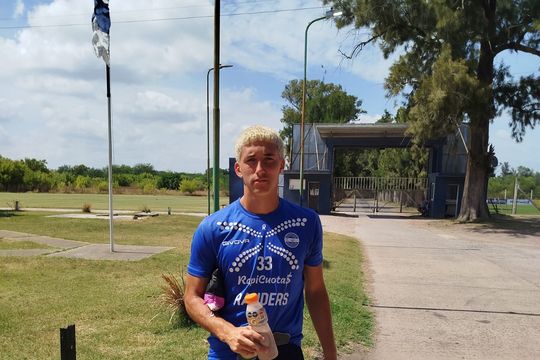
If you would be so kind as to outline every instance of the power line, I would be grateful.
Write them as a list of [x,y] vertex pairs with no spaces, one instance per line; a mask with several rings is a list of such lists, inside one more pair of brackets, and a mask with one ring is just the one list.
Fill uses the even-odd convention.
[[[187,5],[170,7],[154,8],[139,9],[129,10],[120,10],[116,11],[113,9],[114,14],[140,13],[141,12],[153,12],[165,10],[189,9],[196,8],[213,8],[213,5],[202,5]],[[28,16],[28,19],[36,20],[54,18],[64,18],[77,17],[82,16],[87,17],[90,15],[87,13],[82,13],[78,14],[72,14],[54,15],[50,15],[46,17],[40,16]],[[232,7],[236,5],[246,5],[269,2],[275,2],[278,0],[253,0],[251,1],[239,1],[235,3],[223,4],[224,7]],[[15,21],[18,19],[10,18],[0,18],[0,21]]]
[[[150,19],[130,20],[123,20],[113,21],[112,24],[142,23],[149,22],[171,21],[213,18],[213,15],[202,15],[198,16],[174,17]],[[249,12],[222,14],[222,17],[226,17],[250,15],[254,15],[269,14],[287,12],[302,11],[306,10],[323,9],[319,6],[317,7],[309,7],[288,9],[266,10]],[[88,26],[88,23],[81,24],[77,24],[64,24],[42,25],[33,25],[11,26],[6,26],[0,27],[0,30],[17,29],[44,28],[69,27],[80,26]]]

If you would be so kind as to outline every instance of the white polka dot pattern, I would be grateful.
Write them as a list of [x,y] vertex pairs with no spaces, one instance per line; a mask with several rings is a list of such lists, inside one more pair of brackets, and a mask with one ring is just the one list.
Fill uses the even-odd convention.
[[297,218],[293,219],[289,219],[284,221],[278,225],[274,228],[269,230],[267,234],[264,236],[267,238],[278,234],[281,232],[294,227],[302,227],[306,226],[307,220],[307,218]]
[[252,257],[257,255],[262,248],[262,244],[258,244],[258,245],[254,247],[244,251],[237,256],[229,269],[229,272],[239,272],[244,264]]
[[228,222],[224,221],[224,222],[219,221],[215,224],[221,229],[219,230],[238,230],[243,232],[247,234],[258,238],[262,238],[262,233],[258,231],[257,231],[250,227],[242,224],[238,222]]
[[272,244],[268,244],[267,247],[270,251],[278,255],[286,260],[291,267],[292,270],[296,270],[299,269],[298,261],[293,253],[286,249],[281,247],[276,246]]

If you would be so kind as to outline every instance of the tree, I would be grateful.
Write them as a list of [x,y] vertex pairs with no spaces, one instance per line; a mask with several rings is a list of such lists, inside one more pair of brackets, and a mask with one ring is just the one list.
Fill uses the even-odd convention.
[[517,175],[521,177],[534,177],[534,171],[531,169],[527,167],[523,166],[518,166],[517,171]]
[[24,161],[25,164],[30,170],[38,172],[49,173],[49,169],[47,167],[47,161],[45,160],[39,160],[31,158],[25,158]]
[[[346,123],[357,118],[358,115],[366,112],[361,109],[362,101],[355,96],[347,94],[340,85],[329,83],[325,83],[319,80],[310,80],[306,82],[306,112],[305,121],[308,123]],[[280,131],[280,135],[286,143],[286,152],[290,152],[293,124],[298,124],[301,122],[302,100],[302,92],[303,80],[292,80],[286,85],[281,97],[287,101],[287,105],[282,107],[283,115],[281,121],[285,127]]]
[[[335,176],[355,176],[370,177],[374,176],[383,177],[427,177],[426,171],[429,155],[426,149],[418,146],[410,148],[369,149],[363,148],[350,149],[348,148],[335,148],[335,163],[334,170]],[[400,122],[399,113],[394,117],[386,109],[380,119],[375,122],[378,124],[388,124]]]
[[355,56],[366,45],[372,42],[379,43],[385,57],[397,51],[402,54],[391,67],[385,86],[389,96],[403,95],[411,133],[418,144],[427,138],[440,137],[454,131],[458,125],[464,121],[468,122],[470,129],[469,157],[459,221],[471,221],[489,216],[486,201],[486,189],[491,158],[489,152],[489,123],[505,109],[509,109],[512,117],[511,127],[514,138],[520,142],[528,125],[532,127],[540,121],[540,78],[533,75],[514,80],[505,66],[495,67],[495,58],[504,52],[524,52],[540,57],[540,0],[435,0],[431,1],[415,0],[323,0],[344,12],[344,17],[338,21],[338,27],[353,23],[358,28],[367,28],[370,32],[370,38],[356,45],[349,57]]
[[139,175],[144,173],[155,174],[155,169],[154,171],[153,165],[147,163],[143,164],[137,164],[132,167],[133,174]]
[[513,170],[510,166],[508,162],[503,162],[501,165],[501,175],[504,176],[511,175],[513,174]]

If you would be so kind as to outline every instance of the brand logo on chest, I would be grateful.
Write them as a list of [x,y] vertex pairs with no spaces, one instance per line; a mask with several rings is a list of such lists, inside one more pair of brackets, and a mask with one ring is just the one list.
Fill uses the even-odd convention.
[[300,240],[298,235],[296,233],[290,232],[286,234],[284,238],[284,241],[287,246],[291,248],[296,248],[299,244]]

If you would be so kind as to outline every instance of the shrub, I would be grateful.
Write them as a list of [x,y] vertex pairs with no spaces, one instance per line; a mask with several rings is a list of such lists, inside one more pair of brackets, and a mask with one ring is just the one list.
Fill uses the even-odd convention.
[[84,190],[92,185],[92,181],[90,177],[86,176],[83,176],[79,175],[75,180],[75,188],[78,190]]
[[167,310],[171,312],[169,323],[171,323],[175,317],[179,326],[189,326],[195,323],[193,321],[189,316],[186,309],[184,295],[185,297],[185,283],[182,275],[180,276],[181,282],[172,274],[162,274],[161,276],[165,283],[161,285],[162,292],[158,298],[158,302],[166,307]]
[[150,213],[151,211],[151,210],[147,205],[143,205],[141,209],[140,208],[140,212],[146,213]]
[[85,213],[91,213],[91,209],[92,205],[88,203],[84,203],[82,206],[82,212]]
[[101,180],[97,181],[97,188],[99,193],[105,192],[103,193],[108,193],[108,190],[109,186],[108,181],[104,180]]
[[184,193],[186,193],[190,195],[192,195],[195,191],[204,189],[204,185],[200,180],[196,179],[190,179],[184,178],[180,184],[179,190]]

